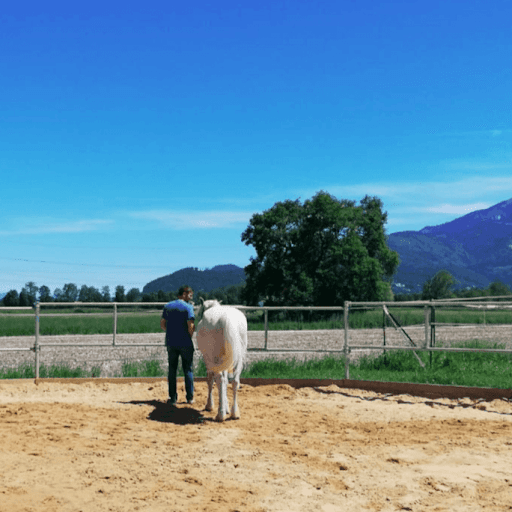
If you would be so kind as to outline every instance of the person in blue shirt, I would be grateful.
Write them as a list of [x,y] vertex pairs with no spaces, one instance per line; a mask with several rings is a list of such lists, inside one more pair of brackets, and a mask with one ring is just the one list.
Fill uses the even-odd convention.
[[186,399],[189,404],[194,403],[194,387],[192,367],[194,350],[194,346],[192,340],[192,336],[195,329],[194,317],[195,318],[193,306],[191,302],[193,297],[193,290],[188,286],[181,286],[178,291],[178,299],[170,302],[164,306],[162,316],[160,323],[162,330],[166,330],[166,343],[168,354],[169,369],[168,376],[169,404],[173,405],[178,401],[176,376],[179,356],[181,356],[183,370],[185,378]]

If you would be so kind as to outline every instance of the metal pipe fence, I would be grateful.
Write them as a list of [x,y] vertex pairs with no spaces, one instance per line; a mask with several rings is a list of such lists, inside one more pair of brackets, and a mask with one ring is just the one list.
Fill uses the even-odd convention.
[[[435,309],[445,306],[452,308],[481,308],[508,309],[512,308],[511,297],[485,297],[486,300],[477,302],[467,303],[461,300],[441,300],[394,302],[389,301],[379,302],[361,302],[345,301],[343,306],[322,307],[306,306],[248,306],[236,305],[232,306],[244,311],[256,310],[264,312],[264,348],[248,348],[252,352],[281,353],[337,353],[345,355],[345,378],[350,379],[349,368],[352,350],[405,350],[435,352],[482,352],[512,354],[512,350],[502,349],[435,347],[435,338],[436,326],[462,326],[462,324],[450,324],[435,321]],[[117,307],[137,307],[158,306],[162,308],[167,302],[136,303],[84,303],[80,302],[58,303],[38,303],[33,307],[2,307],[0,310],[36,310],[30,315],[5,315],[9,316],[35,316],[35,339],[33,347],[0,347],[0,351],[33,351],[35,355],[35,375],[39,378],[41,348],[49,347],[114,347],[118,348],[139,347],[165,347],[165,343],[122,343],[116,342],[118,315],[133,315],[133,312],[119,312]],[[344,327],[343,345],[338,349],[316,349],[268,348],[268,312],[277,310],[314,311],[343,311]],[[112,343],[54,343],[44,342],[45,336],[40,335],[40,317],[81,316],[112,316]],[[349,317],[349,311],[382,308],[384,318],[389,318],[394,329],[401,333],[403,339],[412,346],[386,345],[386,328],[383,320],[383,345],[368,345],[350,344],[350,334]],[[404,307],[424,308],[425,342],[423,346],[417,345],[409,336],[402,326],[401,327],[388,309]],[[69,313],[41,314],[41,307],[109,307],[113,308],[112,313]],[[137,314],[154,314],[160,310],[137,311]],[[509,303],[489,300],[488,299],[508,298]],[[420,365],[425,365],[415,353]],[[194,306],[196,311],[200,306]]]

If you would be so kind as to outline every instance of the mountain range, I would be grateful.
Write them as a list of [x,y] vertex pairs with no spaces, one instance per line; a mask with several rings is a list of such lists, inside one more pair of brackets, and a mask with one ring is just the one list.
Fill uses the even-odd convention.
[[191,286],[194,291],[203,290],[207,292],[220,287],[237,285],[245,281],[245,274],[243,269],[235,265],[229,264],[225,265],[219,265],[212,268],[203,270],[193,267],[188,267],[177,271],[168,275],[156,279],[146,284],[143,288],[142,293],[158,292],[160,290],[167,291],[177,291],[179,287],[185,284]]
[[458,282],[453,288],[457,289],[471,287],[484,288],[497,279],[512,288],[512,198],[483,210],[473,212],[446,223],[436,226],[428,226],[418,231],[404,231],[391,234],[387,241],[388,246],[399,253],[401,262],[393,279],[392,289],[396,293],[420,292],[425,281],[430,278],[438,271],[444,269],[451,273]]

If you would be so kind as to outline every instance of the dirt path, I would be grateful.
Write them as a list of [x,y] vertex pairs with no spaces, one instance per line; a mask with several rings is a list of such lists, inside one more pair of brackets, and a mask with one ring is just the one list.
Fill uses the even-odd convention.
[[[252,387],[245,384],[240,391],[241,420],[214,423],[215,413],[202,412],[206,399],[206,383],[197,382],[194,406],[180,402],[174,411],[165,404],[167,396],[166,382],[121,384],[94,382],[83,384],[41,383],[13,381],[0,384],[0,512],[119,511],[135,510],[160,511],[298,511],[345,512],[406,510],[459,512],[511,510],[512,498],[512,404],[506,401],[478,402],[467,399],[433,401],[408,395],[386,396],[370,392],[337,388],[297,389],[285,385]],[[179,400],[185,399],[182,382],[179,387]]]

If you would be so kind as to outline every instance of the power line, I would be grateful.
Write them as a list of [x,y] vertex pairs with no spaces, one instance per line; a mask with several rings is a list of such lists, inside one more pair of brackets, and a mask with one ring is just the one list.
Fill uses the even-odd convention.
[[109,268],[143,269],[164,268],[169,268],[169,265],[154,265],[144,266],[122,265],[110,265],[91,263],[81,263],[61,262],[42,260],[31,260],[23,258],[10,258],[0,257],[1,260],[13,261],[35,263],[41,263],[61,265],[84,266],[92,267]]

